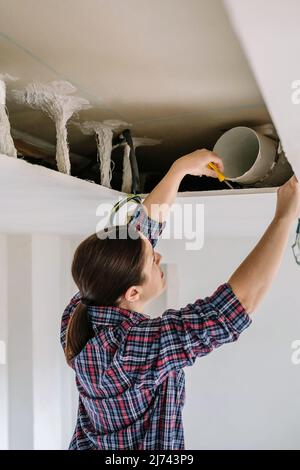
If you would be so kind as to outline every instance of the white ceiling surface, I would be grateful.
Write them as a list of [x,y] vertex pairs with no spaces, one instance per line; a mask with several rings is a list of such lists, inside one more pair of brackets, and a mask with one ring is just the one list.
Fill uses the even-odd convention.
[[232,22],[250,63],[279,136],[288,159],[300,182],[300,108],[299,91],[297,92],[298,98],[298,105],[292,101],[292,94],[296,92],[292,85],[298,79],[298,91],[300,87],[300,28],[299,24],[300,14],[300,0],[242,0],[224,0]]
[[[231,27],[221,0],[84,0],[0,0],[0,22],[2,34],[0,44],[0,72],[6,72],[23,79],[13,84],[13,88],[20,87],[32,80],[50,81],[62,79],[70,81],[78,88],[77,94],[90,100],[94,108],[80,112],[80,120],[91,119],[101,120],[111,118],[121,119],[133,124],[134,135],[163,139],[162,147],[138,150],[146,157],[158,157],[153,166],[157,168],[165,161],[171,161],[182,153],[206,145],[213,145],[224,129],[240,124],[262,124],[271,120],[240,45]],[[14,127],[50,141],[55,142],[54,127],[50,121],[37,112],[8,104],[12,123]],[[92,139],[82,135],[70,125],[71,150],[81,153],[94,148]]]
[[[123,193],[39,166],[30,164],[20,159],[0,155],[0,232],[9,233],[47,233],[85,236],[95,232],[98,222],[102,228],[108,223],[108,212],[102,217],[96,213],[98,207],[110,211],[114,203],[124,197]],[[258,193],[258,189],[236,190],[227,190],[200,192],[186,192],[177,194],[176,203],[181,205],[186,204],[195,214],[195,204],[204,204],[204,224],[205,236],[248,236],[262,234],[274,214],[276,199],[276,188],[263,188],[264,193]],[[175,236],[182,230],[180,219],[172,216],[168,221],[165,231]],[[184,233],[188,235],[188,228],[184,226]],[[237,196],[243,191],[243,197]],[[192,232],[197,227],[191,226]]]

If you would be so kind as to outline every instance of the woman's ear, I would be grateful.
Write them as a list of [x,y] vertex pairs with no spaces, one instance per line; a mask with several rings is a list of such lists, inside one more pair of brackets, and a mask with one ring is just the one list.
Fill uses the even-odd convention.
[[139,300],[140,300],[142,292],[142,287],[140,286],[132,286],[128,288],[124,296],[124,300],[130,302],[135,302]]

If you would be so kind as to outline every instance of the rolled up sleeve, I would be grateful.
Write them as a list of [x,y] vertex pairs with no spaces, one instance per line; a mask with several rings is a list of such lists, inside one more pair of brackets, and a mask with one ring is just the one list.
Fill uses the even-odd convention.
[[170,371],[193,365],[197,357],[206,355],[224,344],[236,341],[240,335],[252,322],[248,314],[228,283],[224,283],[218,287],[212,295],[195,301],[178,310],[168,309],[158,318],[142,321],[131,329],[124,346],[122,361],[126,372],[130,374],[135,384],[160,385]]
[[136,230],[141,231],[149,240],[153,247],[155,247],[166,225],[166,221],[162,222],[157,221],[148,217],[147,213],[143,205],[144,204],[139,204],[134,211],[128,223],[130,225],[136,228]]

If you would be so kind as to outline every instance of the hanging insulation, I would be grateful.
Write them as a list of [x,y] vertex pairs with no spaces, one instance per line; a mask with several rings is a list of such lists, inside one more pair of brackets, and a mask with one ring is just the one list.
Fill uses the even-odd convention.
[[[123,165],[122,186],[121,191],[127,193],[131,193],[132,181],[132,174],[130,160],[129,158],[130,154],[130,146],[126,143],[124,144]],[[133,145],[135,149],[140,146],[151,146],[160,144],[162,140],[158,140],[145,137],[132,137]]]
[[97,146],[97,152],[100,165],[100,181],[102,185],[108,188],[111,188],[111,183],[112,175],[111,164],[112,142],[114,132],[120,132],[124,129],[129,127],[131,125],[123,121],[110,119],[112,120],[106,120],[102,122],[96,121],[88,121],[81,123],[73,123],[79,126],[82,132],[87,135],[95,135]]
[[71,170],[66,126],[68,121],[72,115],[80,110],[90,108],[90,104],[86,99],[71,95],[77,90],[72,84],[66,81],[54,81],[48,84],[34,82],[28,84],[25,90],[13,90],[12,95],[16,102],[27,105],[34,109],[38,109],[46,113],[55,123],[56,135],[56,159],[58,170],[63,173],[70,174]]
[[8,156],[17,157],[17,151],[14,144],[11,134],[11,129],[6,107],[6,81],[12,80],[16,80],[18,79],[7,74],[0,74],[0,153]]

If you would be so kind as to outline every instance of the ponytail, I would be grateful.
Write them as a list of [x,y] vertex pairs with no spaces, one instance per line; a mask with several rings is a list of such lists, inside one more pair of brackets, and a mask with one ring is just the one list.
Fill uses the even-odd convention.
[[95,334],[90,320],[88,314],[86,305],[81,302],[79,302],[72,315],[69,321],[66,334],[66,341],[65,354],[68,365],[70,365],[71,361],[83,348],[86,344]]
[[87,306],[118,306],[123,295],[130,286],[142,285],[146,279],[145,273],[143,272],[145,263],[145,243],[141,237],[133,238],[129,235],[129,225],[115,226],[118,237],[101,237],[96,232],[80,243],[75,252],[72,264],[72,276],[81,296],[81,300],[75,308],[70,318],[66,333],[65,357],[69,365],[74,357],[79,354],[86,344],[95,334]]

